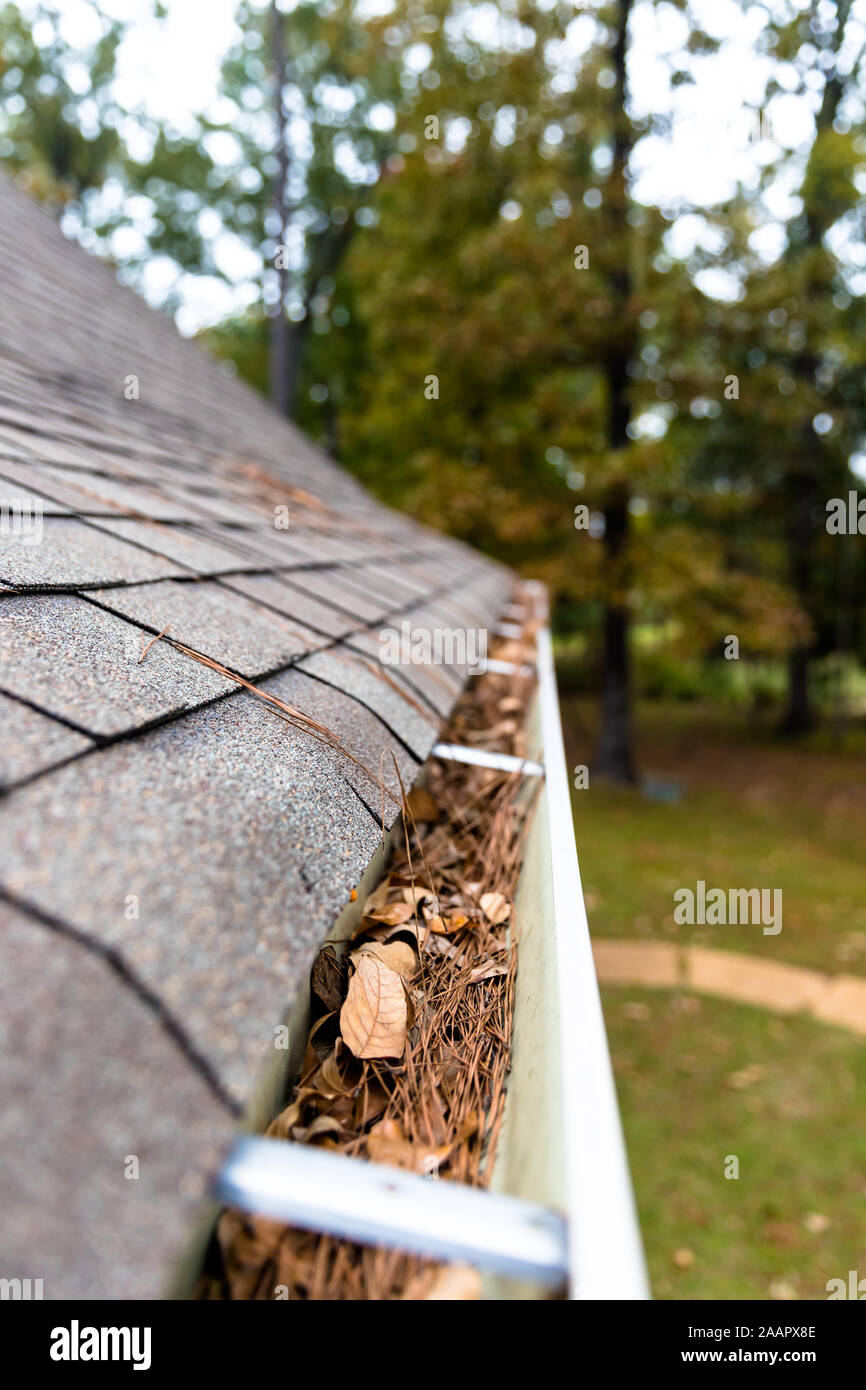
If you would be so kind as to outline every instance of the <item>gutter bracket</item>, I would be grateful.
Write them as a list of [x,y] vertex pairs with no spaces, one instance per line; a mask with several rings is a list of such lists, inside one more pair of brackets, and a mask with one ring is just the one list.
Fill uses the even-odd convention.
[[443,761],[453,761],[487,768],[508,773],[519,772],[527,776],[544,777],[544,767],[540,763],[508,754],[454,744],[436,743],[431,751],[432,755]]

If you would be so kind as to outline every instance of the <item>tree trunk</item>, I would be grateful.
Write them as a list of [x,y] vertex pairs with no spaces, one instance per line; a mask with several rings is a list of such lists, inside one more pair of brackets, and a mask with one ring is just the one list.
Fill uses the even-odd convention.
[[631,722],[631,687],[629,661],[629,618],[626,608],[610,605],[605,610],[604,633],[604,673],[601,700],[601,724],[593,771],[596,776],[622,784],[633,784],[636,780],[633,758]]
[[[814,481],[811,475],[798,474],[793,477],[794,494],[790,503],[788,535],[789,564],[791,584],[803,607],[808,611],[810,601],[811,577],[812,516],[814,495]],[[814,726],[815,720],[811,702],[809,676],[812,651],[810,646],[800,646],[791,650],[788,659],[788,678],[787,705],[780,732],[792,736],[808,733]],[[817,449],[818,445],[805,438],[804,449]]]
[[[272,0],[272,57],[274,69],[273,103],[276,134],[275,152],[278,166],[274,182],[273,201],[279,227],[279,248],[285,247],[288,215],[288,176],[289,172],[286,121],[283,95],[286,76],[284,17],[277,7],[276,0]],[[288,285],[288,270],[284,263],[285,254],[279,254],[276,266],[278,278],[279,296],[271,317],[270,334],[270,386],[272,403],[281,414],[288,416],[291,404],[292,372],[289,326],[286,314],[286,296]]]
[[605,509],[606,529],[604,540],[608,578],[615,591],[606,604],[604,618],[603,668],[599,735],[593,769],[596,776],[622,784],[632,784],[636,781],[631,720],[630,620],[625,593],[617,592],[620,588],[622,551],[628,536],[628,499],[625,492],[609,501]]
[[[604,540],[606,577],[609,593],[604,616],[603,670],[599,736],[593,768],[595,775],[624,785],[636,782],[631,721],[631,699],[627,557],[624,552],[628,538],[629,494],[625,479],[614,482],[604,508],[606,526]],[[629,442],[630,403],[628,396],[628,364],[635,347],[632,332],[622,333],[621,324],[629,321],[629,302],[632,288],[628,264],[624,263],[611,278],[617,307],[617,328],[620,336],[606,362],[609,410],[608,434],[611,450],[625,449]],[[616,41],[613,56],[616,75],[614,153],[609,189],[610,211],[625,236],[628,226],[627,166],[633,135],[626,111],[627,87],[627,32],[632,0],[620,0]]]
[[[811,559],[814,540],[812,515],[822,505],[821,468],[812,462],[821,449],[807,418],[802,427],[801,466],[792,476],[788,531],[789,566],[792,585],[805,611],[809,612],[812,599]],[[810,693],[809,676],[812,648],[804,646],[793,649],[789,654],[787,704],[781,727],[783,734],[795,736],[809,732],[816,723]],[[832,128],[843,96],[843,86],[836,67],[853,1],[839,0],[836,10],[834,44],[823,51],[832,56],[833,64],[828,68],[821,104],[816,117],[816,136]],[[789,253],[814,252],[821,246],[822,234],[815,207],[805,206],[805,247],[792,246]],[[804,352],[795,361],[796,375],[813,385],[820,360],[811,352]],[[807,300],[823,298],[824,290],[820,283],[813,287],[807,283],[805,293]]]
[[308,306],[306,317],[299,322],[287,327],[284,368],[284,414],[293,419],[296,415],[298,389],[311,321],[311,313]]
[[807,733],[815,726],[809,691],[809,677],[810,651],[805,648],[797,648],[790,652],[788,660],[788,699],[786,712],[782,727],[784,733],[790,735],[798,735]]

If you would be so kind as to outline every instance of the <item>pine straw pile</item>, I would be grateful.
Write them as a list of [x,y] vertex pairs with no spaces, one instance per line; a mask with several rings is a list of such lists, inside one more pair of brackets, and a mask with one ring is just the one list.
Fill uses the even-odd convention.
[[[407,1169],[434,1179],[484,1186],[489,1176],[502,1117],[510,1049],[516,964],[513,899],[529,802],[522,777],[432,760],[426,784],[404,797],[402,825],[384,879],[365,903],[356,932],[344,949],[326,945],[312,969],[313,1018],[303,1069],[287,1107],[271,1124],[267,1134]],[[218,1269],[202,1279],[196,1296],[210,1299],[403,1300],[478,1297],[480,1283],[474,1270],[353,1244],[227,1209],[217,1227]],[[451,740],[525,755],[523,719],[533,677],[489,673],[471,682],[445,735]],[[520,663],[531,649],[520,643],[501,644],[497,654]]]

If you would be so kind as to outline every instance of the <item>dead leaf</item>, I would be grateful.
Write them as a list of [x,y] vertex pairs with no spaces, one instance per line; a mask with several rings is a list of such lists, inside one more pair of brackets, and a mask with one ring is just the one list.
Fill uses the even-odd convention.
[[407,1026],[407,1003],[402,979],[400,975],[369,953],[359,953],[360,957],[350,982],[347,996],[340,1013],[340,1026],[343,1039],[353,1054],[361,1058],[399,1057],[404,1050]]
[[292,1130],[300,1120],[302,1112],[302,1105],[300,1100],[295,1100],[273,1120],[266,1130],[268,1136],[284,1139],[288,1139]]
[[437,803],[427,788],[417,784],[412,789],[407,799],[409,811],[416,821],[432,823],[439,819],[440,811]]
[[520,712],[523,707],[523,702],[518,698],[510,695],[499,700],[497,708],[503,714]]
[[444,920],[441,916],[436,915],[425,919],[425,926],[435,934],[442,934],[444,935],[448,933],[448,928]]
[[403,925],[414,916],[415,906],[409,902],[391,904],[381,909],[365,914],[369,919],[387,926]]
[[437,1172],[440,1166],[450,1154],[454,1144],[443,1144],[435,1147],[407,1140],[397,1120],[390,1118],[381,1121],[372,1128],[366,1140],[368,1156],[374,1162],[384,1163],[428,1176]]
[[358,935],[363,936],[364,942],[385,942],[398,938],[415,947],[418,940],[418,933],[414,921],[404,925],[386,926],[375,924],[368,926],[364,932]]
[[484,981],[497,976],[507,975],[509,968],[507,964],[501,963],[492,964],[478,967],[471,972],[469,982],[476,983]]
[[726,1083],[730,1088],[739,1090],[748,1088],[762,1080],[767,1069],[761,1064],[750,1064],[738,1071],[728,1074],[725,1079]]
[[292,1130],[292,1138],[298,1142],[310,1143],[315,1140],[323,1139],[329,1136],[339,1138],[342,1133],[342,1128],[338,1121],[327,1115],[321,1115],[316,1117],[307,1128],[297,1127]]
[[385,878],[378,884],[376,888],[365,900],[363,907],[363,914],[366,915],[383,910],[386,907],[390,888],[389,880]]
[[321,1092],[324,1088],[333,1095],[350,1095],[355,1089],[354,1085],[345,1079],[340,1068],[339,1055],[342,1040],[338,1039],[334,1049],[324,1060],[314,1081]]
[[314,963],[311,976],[311,986],[313,991],[331,1013],[339,1010],[344,996],[345,980],[344,970],[331,946],[327,946],[321,950]]
[[[415,887],[404,887],[402,890],[403,899],[407,903],[415,905],[419,903],[424,904],[435,904],[436,901],[435,896],[430,888],[416,885]],[[435,910],[438,910],[438,905]]]
[[454,961],[458,966],[463,963],[463,953],[458,946],[453,943],[448,941],[447,937],[439,935],[433,937],[430,943],[431,948],[436,949],[440,954],[445,956]]
[[366,943],[351,955],[352,963],[357,965],[359,959],[366,954],[372,955],[407,981],[416,973],[419,965],[418,957],[413,947],[404,941],[395,941],[385,944],[374,942]]
[[354,1123],[356,1129],[363,1129],[384,1112],[389,1102],[389,1095],[379,1083],[367,1081],[361,1088],[355,1101]]
[[480,906],[490,922],[494,925],[498,925],[507,920],[511,911],[510,905],[502,894],[498,892],[487,892],[480,898]]

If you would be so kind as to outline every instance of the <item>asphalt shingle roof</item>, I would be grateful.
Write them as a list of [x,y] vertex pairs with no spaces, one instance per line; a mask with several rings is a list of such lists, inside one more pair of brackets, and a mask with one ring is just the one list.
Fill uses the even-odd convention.
[[[0,1277],[43,1278],[45,1297],[158,1297],[167,1290],[202,1212],[205,1185],[273,1055],[274,1032],[304,984],[313,957],[380,843],[380,791],[367,771],[392,751],[405,782],[412,783],[467,675],[465,669],[380,665],[380,633],[384,627],[489,627],[508,600],[510,574],[467,549],[380,506],[265,403],[117,282],[111,269],[64,239],[53,219],[0,177],[0,953],[2,1109],[0,1113]],[[173,639],[325,724],[352,757],[301,731],[236,682],[171,645]],[[130,375],[138,378],[139,399],[123,395]],[[129,1155],[138,1157],[140,1178],[126,1177]],[[398,785],[389,756],[384,780]],[[274,524],[287,506],[291,527]]]

